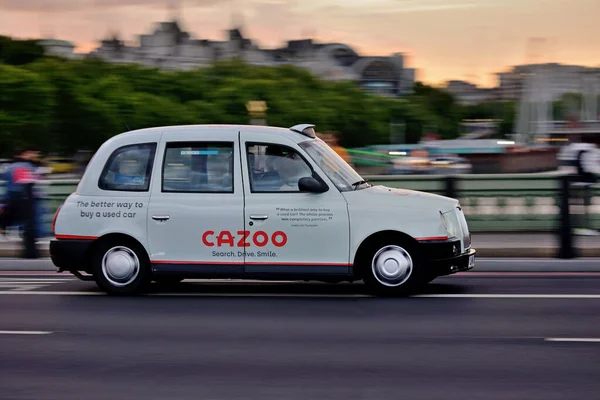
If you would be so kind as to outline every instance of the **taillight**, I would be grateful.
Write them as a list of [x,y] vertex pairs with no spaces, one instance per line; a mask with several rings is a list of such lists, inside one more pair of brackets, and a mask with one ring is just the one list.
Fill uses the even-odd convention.
[[55,227],[57,218],[61,208],[62,208],[62,205],[58,207],[54,215],[52,225],[52,235],[55,235]]

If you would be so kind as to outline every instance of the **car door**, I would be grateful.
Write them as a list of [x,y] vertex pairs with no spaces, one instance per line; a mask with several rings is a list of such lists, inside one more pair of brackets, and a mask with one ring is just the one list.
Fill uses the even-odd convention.
[[201,134],[193,131],[175,131],[163,136],[159,151],[160,171],[153,176],[160,181],[154,183],[149,207],[148,236],[153,270],[157,273],[192,275],[237,275],[243,272],[244,250],[238,248],[236,238],[243,227],[243,195],[239,151],[239,131],[235,129],[214,128],[215,132],[202,128]]
[[[244,174],[246,251],[245,272],[251,275],[276,274],[295,275],[346,274],[350,272],[349,247],[349,225],[347,204],[343,196],[318,168],[311,164],[298,145],[285,137],[278,138],[271,134],[250,131],[241,135],[241,146],[243,154],[242,169]],[[300,192],[298,188],[298,178],[314,176],[328,185],[329,189],[323,193]]]

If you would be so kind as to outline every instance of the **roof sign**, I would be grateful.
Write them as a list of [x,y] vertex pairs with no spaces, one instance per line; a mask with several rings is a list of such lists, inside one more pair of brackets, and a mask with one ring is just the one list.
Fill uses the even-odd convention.
[[315,125],[309,124],[301,124],[299,125],[295,125],[289,129],[293,131],[302,134],[311,138],[316,138],[316,133],[314,129]]

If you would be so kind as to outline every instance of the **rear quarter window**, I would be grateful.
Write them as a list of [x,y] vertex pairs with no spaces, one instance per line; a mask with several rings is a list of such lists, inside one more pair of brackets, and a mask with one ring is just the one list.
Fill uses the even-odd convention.
[[149,190],[153,164],[157,145],[154,143],[144,143],[124,146],[114,151],[109,158],[103,170],[99,180],[99,188],[103,190],[118,191],[144,192]]

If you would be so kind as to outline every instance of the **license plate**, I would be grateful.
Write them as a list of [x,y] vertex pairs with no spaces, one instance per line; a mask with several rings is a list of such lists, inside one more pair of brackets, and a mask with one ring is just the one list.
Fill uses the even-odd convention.
[[468,266],[471,267],[475,266],[475,255],[471,255],[469,258],[469,262]]

